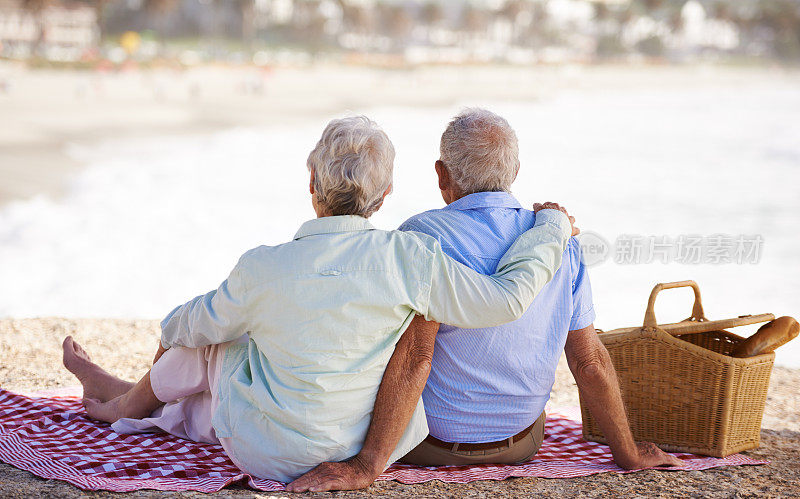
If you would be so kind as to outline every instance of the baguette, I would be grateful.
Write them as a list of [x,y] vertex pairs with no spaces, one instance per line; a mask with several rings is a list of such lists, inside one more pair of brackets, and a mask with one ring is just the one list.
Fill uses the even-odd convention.
[[800,325],[793,317],[783,316],[767,323],[760,327],[757,332],[735,347],[730,356],[742,358],[772,352],[779,347],[798,336],[800,329]]

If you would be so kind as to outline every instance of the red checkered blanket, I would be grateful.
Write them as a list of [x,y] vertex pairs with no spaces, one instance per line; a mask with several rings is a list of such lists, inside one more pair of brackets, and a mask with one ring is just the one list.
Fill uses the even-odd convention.
[[[284,483],[252,477],[239,470],[228,458],[220,446],[190,442],[165,434],[123,435],[113,432],[108,425],[95,422],[88,418],[76,394],[43,397],[19,395],[0,389],[0,460],[44,478],[63,480],[85,490],[106,490],[122,492],[143,489],[214,492],[234,482],[242,482],[255,489],[266,491],[284,490]],[[437,480],[454,483],[463,483],[479,480],[500,480],[511,477],[569,478],[605,472],[625,473],[614,464],[608,446],[582,440],[578,411],[548,410],[545,442],[534,460],[520,465],[489,465],[428,468],[393,464],[377,480],[395,480],[408,484]],[[684,454],[677,454],[686,464],[685,470],[701,470],[718,466],[767,463],[741,455],[720,459]]]

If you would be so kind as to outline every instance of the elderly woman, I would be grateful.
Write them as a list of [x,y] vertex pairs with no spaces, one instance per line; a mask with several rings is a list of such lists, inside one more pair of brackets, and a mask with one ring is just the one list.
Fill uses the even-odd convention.
[[[342,460],[357,454],[363,443],[381,379],[397,341],[417,313],[431,320],[472,328],[494,326],[519,318],[558,268],[572,229],[570,220],[560,207],[539,211],[533,228],[522,235],[511,247],[492,276],[481,275],[449,259],[434,238],[420,234],[377,230],[367,221],[391,191],[394,149],[384,131],[364,116],[331,121],[308,159],[312,203],[318,217],[303,224],[292,241],[273,247],[262,246],[246,252],[219,288],[174,309],[162,322],[161,345],[152,369],[136,385],[119,380],[96,366],[70,337],[64,341],[64,363],[84,385],[84,404],[90,416],[113,423],[114,430],[124,433],[159,429],[197,441],[220,443],[238,468],[260,477],[288,482],[322,462]],[[418,445],[428,433],[421,401],[388,464]]]

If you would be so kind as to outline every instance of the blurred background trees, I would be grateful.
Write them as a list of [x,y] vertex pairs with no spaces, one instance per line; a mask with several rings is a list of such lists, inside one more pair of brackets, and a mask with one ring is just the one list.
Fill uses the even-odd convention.
[[[102,48],[103,42],[112,42],[127,30],[149,34],[162,43],[178,41],[195,46],[202,51],[209,40],[217,40],[210,56],[234,49],[249,52],[278,47],[290,47],[315,53],[357,52],[414,55],[419,61],[459,53],[460,60],[526,62],[588,61],[639,58],[674,60],[733,58],[743,60],[768,58],[793,63],[800,61],[800,0],[379,0],[0,0],[0,54],[10,58],[22,53],[49,54],[52,45]],[[22,22],[27,28],[13,27]]]

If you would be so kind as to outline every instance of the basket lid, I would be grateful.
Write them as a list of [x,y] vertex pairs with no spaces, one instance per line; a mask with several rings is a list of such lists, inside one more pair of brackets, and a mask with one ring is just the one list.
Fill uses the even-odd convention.
[[709,320],[697,321],[689,319],[676,323],[671,323],[658,325],[657,327],[675,335],[689,334],[720,330],[774,320],[774,315],[770,313],[750,315],[745,315],[733,318],[718,320]]

